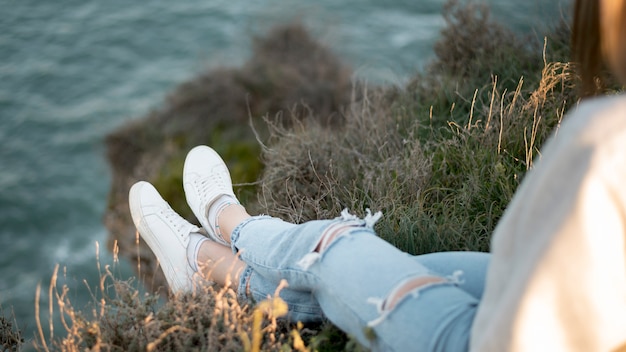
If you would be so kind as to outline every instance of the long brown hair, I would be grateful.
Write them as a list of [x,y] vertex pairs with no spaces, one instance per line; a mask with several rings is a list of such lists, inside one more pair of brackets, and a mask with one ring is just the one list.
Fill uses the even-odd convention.
[[574,11],[574,21],[572,31],[572,58],[576,65],[581,78],[581,96],[597,95],[606,85],[607,76],[605,68],[609,68],[611,72],[622,84],[626,84],[626,8],[624,0],[576,0]]
[[577,70],[581,78],[581,90],[580,94],[583,96],[595,95],[599,90],[602,83],[600,79],[603,65],[601,39],[600,16],[600,0],[578,0],[575,2],[574,15],[574,19],[572,31],[572,59],[576,64]]

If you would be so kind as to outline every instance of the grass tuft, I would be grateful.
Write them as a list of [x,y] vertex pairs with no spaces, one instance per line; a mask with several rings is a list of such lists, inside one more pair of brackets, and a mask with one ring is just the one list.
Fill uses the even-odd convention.
[[156,293],[141,294],[133,280],[122,281],[116,278],[109,266],[104,266],[98,288],[92,288],[93,299],[91,309],[79,310],[72,305],[70,289],[66,285],[58,286],[58,265],[50,285],[48,311],[59,316],[64,330],[61,335],[49,324],[48,339],[44,338],[42,323],[38,323],[40,337],[35,346],[38,350],[51,351],[247,351],[334,351],[338,341],[347,344],[349,340],[342,336],[339,340],[329,337],[340,332],[328,324],[305,326],[300,323],[291,323],[281,318],[287,313],[287,305],[280,297],[280,292],[287,282],[280,284],[273,296],[253,306],[241,302],[232,289],[216,287],[208,283],[197,288],[196,292],[170,295],[167,299]]

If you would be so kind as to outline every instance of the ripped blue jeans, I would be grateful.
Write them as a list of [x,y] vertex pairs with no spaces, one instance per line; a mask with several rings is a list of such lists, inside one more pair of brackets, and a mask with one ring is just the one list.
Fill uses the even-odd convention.
[[361,220],[344,211],[338,219],[314,221],[296,225],[268,216],[253,217],[238,225],[231,235],[232,250],[248,265],[240,277],[238,292],[241,296],[261,300],[272,294],[280,281],[285,278],[289,286],[279,294],[289,305],[291,319],[295,321],[316,321],[325,317],[371,350],[394,351],[464,351],[468,349],[470,333],[474,316],[483,292],[486,269],[489,261],[489,254],[470,252],[446,252],[417,256],[408,255],[375,235],[372,227],[377,218],[371,214]]

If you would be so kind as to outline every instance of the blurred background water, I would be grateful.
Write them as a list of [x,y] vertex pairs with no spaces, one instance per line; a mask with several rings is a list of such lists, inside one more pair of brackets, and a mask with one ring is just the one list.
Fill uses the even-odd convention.
[[[251,36],[263,33],[276,24],[300,20],[324,43],[355,69],[356,76],[374,83],[402,84],[432,57],[432,45],[444,23],[440,10],[445,0],[354,0],[332,1],[265,0],[253,1],[212,0],[154,1],[131,2],[120,0],[99,1],[71,0],[40,1],[30,0],[0,0],[2,11],[0,18],[0,304],[6,314],[13,312],[28,341],[35,333],[35,294],[38,283],[42,288],[42,310],[46,312],[48,287],[55,265],[59,263],[74,304],[79,306],[91,300],[87,286],[97,286],[96,243],[100,243],[100,262],[111,264],[113,256],[105,250],[106,233],[101,220],[106,203],[110,175],[104,156],[103,137],[114,128],[159,106],[167,93],[179,83],[210,67],[242,64],[249,56]],[[553,25],[568,11],[565,0],[490,0],[494,17],[518,31],[533,33],[533,29]],[[123,262],[116,266],[118,275],[123,278],[133,276],[128,264]]]

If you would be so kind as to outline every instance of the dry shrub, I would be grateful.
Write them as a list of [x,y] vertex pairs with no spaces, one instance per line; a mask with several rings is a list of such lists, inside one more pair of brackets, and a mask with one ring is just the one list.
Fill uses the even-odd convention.
[[460,79],[470,76],[477,76],[488,77],[491,71],[497,71],[513,64],[517,67],[529,65],[534,69],[538,65],[531,60],[532,47],[537,44],[528,38],[522,38],[492,19],[488,5],[469,1],[451,0],[444,3],[443,14],[446,26],[442,31],[439,39],[433,47],[437,58],[429,68],[434,72],[443,72],[447,75],[454,76]]
[[341,116],[338,112],[350,102],[350,90],[352,86],[352,70],[343,64],[334,53],[314,39],[302,26],[276,27],[268,35],[271,40],[256,37],[253,46],[254,58],[243,67],[240,78],[250,95],[249,101],[252,111],[262,114],[272,114],[279,111],[290,112],[300,118],[307,116],[313,110],[315,118],[323,125],[336,125],[341,123]]
[[155,294],[141,294],[132,281],[122,281],[115,279],[108,265],[102,273],[99,287],[94,292],[93,306],[90,312],[77,310],[70,301],[71,293],[67,286],[57,287],[58,265],[52,279],[49,294],[49,311],[58,316],[65,331],[63,336],[57,337],[51,327],[48,338],[44,337],[42,324],[38,325],[40,335],[35,347],[48,351],[215,351],[283,351],[288,350],[309,351],[303,338],[309,332],[301,325],[290,327],[286,322],[277,320],[287,313],[287,306],[278,296],[283,285],[279,285],[274,297],[260,303],[254,308],[238,301],[236,293],[227,288],[218,288],[209,284],[198,287],[195,293],[181,293],[171,296],[166,300]]
[[345,113],[345,125],[331,129],[326,128],[313,119],[308,119],[298,122],[289,130],[272,123],[271,146],[264,149],[265,171],[261,179],[262,194],[258,197],[265,212],[298,223],[309,220],[336,217],[345,207],[362,214],[366,208],[391,210],[398,204],[415,203],[428,175],[429,163],[420,146],[410,133],[400,127],[402,121],[394,119],[389,99],[382,91],[364,92],[360,99],[353,102]]

